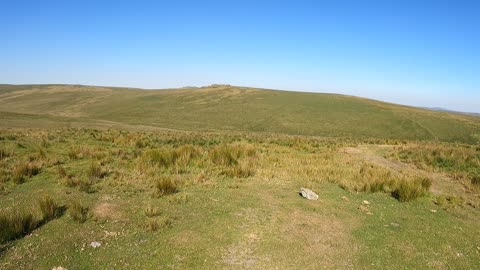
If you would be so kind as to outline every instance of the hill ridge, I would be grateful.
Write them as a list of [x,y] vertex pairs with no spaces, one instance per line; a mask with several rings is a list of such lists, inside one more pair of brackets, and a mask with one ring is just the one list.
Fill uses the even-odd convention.
[[[87,126],[94,126],[96,121],[108,121],[125,124],[187,130],[230,130],[256,132],[267,132],[311,136],[400,139],[454,141],[473,143],[478,142],[480,135],[480,119],[474,116],[434,111],[355,96],[331,93],[300,92],[226,85],[195,88],[154,89],[56,84],[46,85],[0,85],[0,114],[16,113],[48,117],[65,117],[65,122],[81,120]],[[7,127],[16,121],[11,121],[2,125]]]

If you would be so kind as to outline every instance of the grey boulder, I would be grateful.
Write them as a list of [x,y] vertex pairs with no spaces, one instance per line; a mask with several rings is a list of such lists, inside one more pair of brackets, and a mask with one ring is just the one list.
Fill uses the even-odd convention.
[[300,188],[300,195],[305,198],[309,200],[318,200],[319,196],[316,193],[309,189],[305,188],[301,187],[303,188]]

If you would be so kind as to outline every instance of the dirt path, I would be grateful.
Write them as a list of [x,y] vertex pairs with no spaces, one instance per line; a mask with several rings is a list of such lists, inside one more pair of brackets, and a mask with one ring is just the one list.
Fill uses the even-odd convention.
[[379,166],[385,167],[400,173],[407,172],[421,176],[430,178],[433,181],[430,190],[433,194],[442,195],[453,195],[460,196],[464,198],[473,200],[477,197],[468,191],[463,184],[442,173],[435,172],[431,172],[420,169],[413,165],[394,160],[391,160],[383,157],[382,153],[395,147],[391,145],[382,145],[372,146],[363,145],[356,147],[349,147],[343,148],[339,151]]

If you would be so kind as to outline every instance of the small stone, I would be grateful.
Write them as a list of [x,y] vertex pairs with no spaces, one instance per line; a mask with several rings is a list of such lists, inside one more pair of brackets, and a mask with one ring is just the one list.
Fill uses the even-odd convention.
[[55,266],[57,267],[53,267],[52,270],[67,270],[67,269],[61,266]]
[[434,209],[429,210],[433,213],[436,213],[438,211]]
[[94,248],[100,247],[101,245],[101,243],[96,241],[94,241],[90,243],[90,246]]
[[300,195],[305,198],[309,200],[318,200],[319,196],[314,192],[312,190],[308,189],[302,187],[300,190]]
[[397,223],[392,223],[394,222],[390,223],[390,226],[397,227],[399,227],[401,225]]
[[365,200],[361,203],[364,205],[371,205],[369,204],[371,203],[366,200]]
[[344,201],[349,201],[348,197],[344,196],[343,196],[340,198]]
[[359,210],[369,215],[373,215],[372,214],[368,208],[366,206],[360,205],[358,208]]

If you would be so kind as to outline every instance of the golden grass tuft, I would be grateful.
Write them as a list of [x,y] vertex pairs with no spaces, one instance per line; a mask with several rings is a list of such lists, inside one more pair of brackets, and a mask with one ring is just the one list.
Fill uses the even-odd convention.
[[76,200],[73,200],[69,203],[68,208],[68,213],[73,220],[79,223],[84,223],[89,217],[90,216],[89,209],[87,206],[83,206],[81,203]]
[[47,221],[51,220],[61,215],[61,207],[56,203],[52,197],[48,195],[43,196],[37,200],[37,203],[41,212],[42,216],[42,220],[46,222]]
[[12,179],[15,184],[21,184],[26,181],[26,177],[31,177],[36,175],[40,172],[40,168],[36,163],[30,162],[24,162],[18,161],[15,165],[12,172],[13,176]]
[[15,239],[23,236],[29,233],[37,227],[38,223],[35,219],[32,211],[22,210],[16,209],[12,211],[0,211],[0,243],[4,243]]
[[159,216],[161,213],[159,209],[158,208],[151,205],[149,205],[145,208],[144,213],[147,217],[152,217]]
[[156,197],[160,197],[166,195],[173,194],[177,192],[178,192],[178,186],[176,181],[170,176],[164,175],[160,177],[159,177],[154,180],[154,192],[153,196]]

